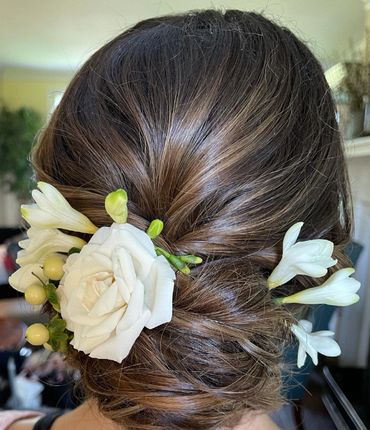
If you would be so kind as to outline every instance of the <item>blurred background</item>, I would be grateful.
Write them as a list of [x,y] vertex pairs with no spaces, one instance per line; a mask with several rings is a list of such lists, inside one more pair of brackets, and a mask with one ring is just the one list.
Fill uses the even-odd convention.
[[29,324],[40,320],[39,309],[26,304],[22,296],[10,288],[7,281],[10,274],[16,270],[17,243],[24,235],[18,205],[30,201],[30,190],[35,186],[27,157],[40,129],[46,124],[73,75],[94,51],[137,21],[162,14],[213,7],[258,11],[288,27],[309,45],[321,62],[337,104],[337,117],[344,141],[353,195],[355,226],[353,243],[346,249],[356,268],[355,276],[362,284],[359,303],[346,308],[322,306],[312,316],[315,322],[314,330],[332,328],[342,349],[341,357],[322,360],[315,370],[309,363],[300,371],[294,367],[296,351],[286,351],[286,361],[294,372],[286,375],[286,395],[291,402],[273,416],[283,429],[370,429],[370,385],[369,362],[370,320],[370,41],[370,1],[354,0],[238,0],[219,1],[183,0],[173,1],[81,0],[77,1],[35,0],[0,0],[0,409],[13,409],[63,410],[75,407],[80,401],[79,391],[73,388],[79,374],[66,366],[59,354],[30,346],[23,341],[25,328]]

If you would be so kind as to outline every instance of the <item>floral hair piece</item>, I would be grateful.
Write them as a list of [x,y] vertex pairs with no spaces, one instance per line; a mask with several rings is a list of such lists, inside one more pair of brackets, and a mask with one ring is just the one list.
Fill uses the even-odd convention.
[[[296,242],[304,222],[298,222],[289,228],[283,239],[283,254],[281,260],[269,276],[267,283],[269,289],[273,289],[284,284],[297,275],[305,275],[313,277],[321,277],[327,274],[327,269],[337,264],[337,260],[332,258],[334,244],[330,241],[322,239],[316,239]],[[357,292],[362,284],[350,276],[355,272],[353,268],[347,267],[334,272],[321,286],[309,288],[289,296],[274,298],[275,303],[280,305],[293,303],[300,304],[324,304],[338,306],[347,306],[356,303],[359,299]],[[335,333],[327,330],[312,332],[312,322],[303,319],[291,326],[291,331],[297,338],[299,342],[297,365],[300,369],[304,364],[308,353],[316,365],[318,361],[318,353],[332,357],[340,355],[341,351],[339,346],[332,337]]]
[[[145,232],[128,223],[127,194],[125,190],[119,189],[108,194],[105,200],[105,209],[114,222],[110,225],[98,228],[86,216],[72,208],[62,194],[53,186],[44,182],[38,182],[38,190],[33,190],[32,194],[35,204],[21,206],[22,217],[29,223],[28,239],[19,242],[20,248],[16,261],[20,267],[9,279],[10,286],[25,294],[25,300],[34,305],[41,305],[48,301],[55,312],[48,324],[33,323],[26,331],[27,340],[34,345],[41,345],[50,350],[65,352],[69,344],[93,358],[108,359],[121,363],[128,354],[144,327],[150,329],[170,321],[172,317],[172,300],[176,270],[186,274],[190,273],[189,265],[201,264],[203,259],[194,255],[175,255],[155,245],[153,241],[163,230],[163,222],[158,219],[153,220]],[[286,283],[297,275],[316,277],[326,276],[328,268],[338,263],[332,256],[334,244],[328,240],[318,239],[296,242],[304,222],[298,222],[289,228],[284,237],[282,258],[267,280],[267,287],[272,290]],[[282,305],[293,303],[306,304],[323,304],[346,306],[357,302],[360,297],[356,294],[361,284],[351,277],[354,268],[343,268],[334,273],[320,286],[307,289],[289,296],[274,298],[275,304]],[[299,341],[297,366],[302,368],[308,353],[316,365],[318,353],[330,356],[340,355],[340,347],[332,337],[334,333],[330,331],[312,332],[312,322],[301,320],[290,328]],[[76,236],[64,233],[58,229],[93,235],[88,242]]]
[[[151,329],[172,320],[172,300],[176,270],[189,275],[189,266],[201,263],[203,259],[194,255],[175,255],[155,245],[153,241],[163,230],[163,222],[158,219],[152,221],[145,232],[128,223],[127,194],[125,190],[119,189],[109,194],[105,200],[105,209],[114,221],[110,226],[97,227],[84,215],[72,208],[62,194],[53,186],[44,182],[38,182],[38,190],[33,190],[32,194],[35,204],[21,206],[22,217],[30,224],[28,239],[19,242],[20,248],[16,262],[21,266],[9,279],[10,286],[25,294],[25,300],[34,305],[41,305],[47,301],[53,306],[54,314],[47,326],[39,323],[31,325],[26,332],[27,340],[34,345],[43,345],[49,349],[65,352],[69,344],[93,358],[113,360],[120,363],[128,354],[144,327]],[[88,242],[76,236],[63,233],[60,229],[76,232],[93,234]]]

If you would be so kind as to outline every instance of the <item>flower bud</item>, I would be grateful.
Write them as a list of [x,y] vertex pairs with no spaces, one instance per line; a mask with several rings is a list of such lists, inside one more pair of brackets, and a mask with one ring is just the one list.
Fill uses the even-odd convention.
[[115,191],[108,194],[105,200],[105,207],[106,211],[115,222],[121,224],[126,223],[128,214],[127,203],[128,199],[126,190],[119,189]]
[[178,256],[183,262],[187,263],[192,264],[199,264],[203,262],[202,258],[194,255],[180,255]]
[[43,272],[45,276],[49,279],[56,281],[61,279],[64,275],[63,266],[65,263],[65,261],[61,256],[57,255],[51,255],[45,259],[43,266]]
[[22,217],[33,227],[40,229],[63,229],[77,232],[94,234],[98,229],[86,216],[71,207],[69,203],[58,189],[47,183],[40,181],[36,184],[39,189],[32,190],[32,196],[36,204],[22,205],[21,210]]
[[162,221],[158,219],[154,219],[150,224],[146,232],[151,239],[153,239],[160,235],[162,231],[164,226],[163,221]]
[[32,305],[39,305],[43,304],[46,300],[46,294],[45,290],[43,286],[39,284],[33,284],[26,289],[25,294],[25,300]]
[[26,331],[26,338],[27,340],[31,345],[38,346],[48,342],[49,338],[49,332],[46,326],[40,323],[35,323],[28,327]]

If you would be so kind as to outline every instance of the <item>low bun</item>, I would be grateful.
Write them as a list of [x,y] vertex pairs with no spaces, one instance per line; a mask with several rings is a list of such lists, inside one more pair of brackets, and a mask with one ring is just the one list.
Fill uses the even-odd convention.
[[82,375],[82,382],[89,396],[98,399],[103,414],[131,429],[185,428],[192,429],[216,428],[221,425],[235,425],[246,410],[272,410],[280,405],[280,361],[283,341],[287,338],[285,324],[287,317],[282,309],[272,305],[263,275],[252,272],[248,263],[237,265],[226,260],[218,260],[213,262],[207,262],[203,268],[189,277],[178,272],[175,292],[173,317],[170,323],[151,330],[145,329],[135,343],[123,366],[106,360],[94,360],[81,353],[75,353]]
[[[110,225],[110,220],[104,209],[104,197],[113,190],[124,188],[128,194],[128,222],[143,230],[156,218],[163,220],[164,230],[154,243],[175,254],[194,254],[203,258],[203,263],[193,268],[189,276],[178,271],[175,284],[172,321],[150,330],[145,328],[122,363],[94,359],[71,348],[67,357],[81,372],[81,381],[87,397],[96,398],[103,414],[131,430],[206,430],[235,425],[242,415],[257,411],[269,411],[281,405],[281,358],[294,316],[285,307],[275,305],[266,284],[267,278],[280,259],[282,239],[288,228],[298,221],[304,222],[300,239],[325,238],[335,243],[335,256],[344,262],[342,250],[350,238],[351,214],[347,175],[333,101],[321,67],[307,47],[290,32],[258,14],[248,12],[207,10],[149,19],[119,35],[92,55],[74,77],[33,151],[32,160],[37,178],[56,185],[73,207],[88,216],[96,226]],[[292,291],[318,283],[318,279],[298,276],[278,291]]]

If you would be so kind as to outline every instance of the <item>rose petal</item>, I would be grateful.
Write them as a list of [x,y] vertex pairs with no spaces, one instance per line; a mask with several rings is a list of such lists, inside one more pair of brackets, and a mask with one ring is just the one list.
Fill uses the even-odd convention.
[[127,329],[138,320],[145,309],[144,306],[144,287],[141,281],[137,278],[136,284],[131,295],[131,297],[126,310],[121,320],[118,324],[116,329],[117,333]]
[[176,277],[176,274],[169,264],[165,257],[161,255],[155,261],[152,266],[152,272],[150,275],[151,278],[146,287],[145,292],[145,298],[147,306],[151,311],[151,316],[146,325],[147,328],[151,329],[164,323],[171,321],[172,317],[173,303],[173,297],[174,281]]
[[[132,232],[125,230],[120,230],[120,241],[125,244],[125,248],[130,255],[132,259],[135,268],[136,276],[141,280],[145,279],[149,272],[151,265],[153,261],[153,254],[146,249],[146,247],[142,246],[140,242],[137,241],[136,236],[132,234]],[[126,226],[126,224],[122,224],[122,226]],[[153,250],[155,254],[155,252],[153,245]]]
[[103,319],[100,324],[89,327],[85,332],[85,337],[92,337],[97,336],[114,333],[117,326],[122,317],[125,312],[125,307],[121,307],[121,308],[110,314]]
[[88,354],[93,350],[95,346],[104,343],[108,338],[109,340],[109,334],[93,337],[88,337],[82,336],[82,332],[78,331],[74,333],[74,336],[70,343],[74,348],[87,354]]
[[118,308],[122,307],[125,304],[121,298],[118,294],[118,287],[115,281],[110,287],[108,287],[104,293],[100,295],[100,296],[90,311],[88,315],[91,317],[100,317],[105,315],[111,313]]
[[153,257],[157,256],[155,251],[153,242],[145,232],[132,225],[128,223],[122,224],[124,225],[114,223],[112,227],[117,228],[120,230],[124,230],[123,229],[129,232],[137,243],[140,243],[141,246],[144,247],[148,254],[149,254]]
[[[136,277],[135,268],[131,257],[127,250],[123,248],[116,248],[112,255],[113,271],[116,277],[122,278],[125,286],[128,290],[130,294],[131,293],[136,283]],[[122,286],[122,282],[120,285]]]
[[121,363],[125,357],[126,358],[136,340],[142,332],[146,322],[150,316],[150,312],[147,308],[136,321],[130,326],[124,330],[117,331],[117,334],[113,335],[107,340],[102,343],[92,350],[89,355],[93,358],[112,360]]
[[123,280],[124,279],[118,278],[116,278],[116,282],[119,292],[120,295],[122,299],[126,304],[130,301],[131,295],[130,289],[127,286]]

